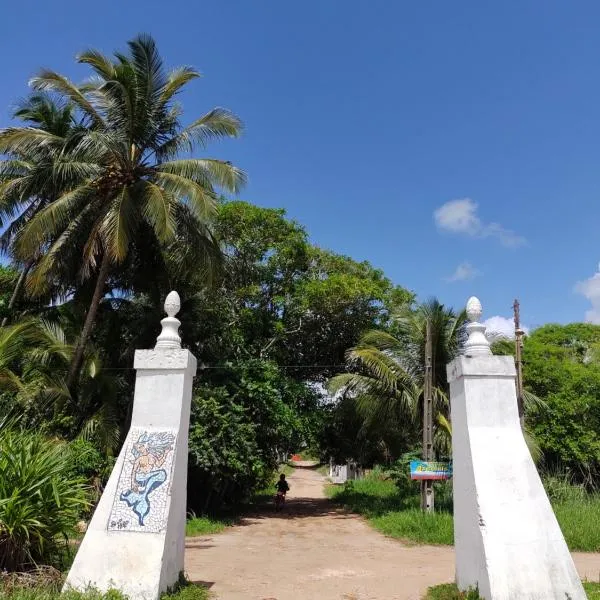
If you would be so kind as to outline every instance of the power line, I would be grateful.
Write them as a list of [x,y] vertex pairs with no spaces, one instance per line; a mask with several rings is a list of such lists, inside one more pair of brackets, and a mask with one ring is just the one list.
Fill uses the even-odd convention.
[[[347,368],[347,365],[343,364],[320,365],[316,364],[312,365],[275,365],[279,368],[286,369],[313,369],[318,368],[322,369],[329,368]],[[198,366],[198,370],[206,370],[227,369],[241,365],[247,365],[247,362],[240,361],[228,365]],[[136,371],[133,367],[124,368],[112,367],[101,368],[102,371]]]

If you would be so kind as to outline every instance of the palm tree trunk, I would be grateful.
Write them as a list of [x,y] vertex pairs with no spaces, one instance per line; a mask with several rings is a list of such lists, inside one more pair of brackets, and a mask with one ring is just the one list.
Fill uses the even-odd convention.
[[[20,297],[26,280],[27,275],[33,265],[33,260],[26,263],[19,277],[8,305],[9,310],[13,309]],[[3,318],[1,325],[3,327],[7,325],[9,317],[7,316]]]
[[103,295],[110,262],[110,255],[105,251],[100,267],[93,296],[84,324],[81,335],[76,346],[67,377],[66,384],[68,389],[73,393],[75,381],[78,379],[83,362],[85,347],[92,331],[99,305]]

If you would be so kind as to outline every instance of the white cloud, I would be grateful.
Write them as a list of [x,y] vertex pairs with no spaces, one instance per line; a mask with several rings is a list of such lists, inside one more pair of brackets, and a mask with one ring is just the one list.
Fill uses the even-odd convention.
[[480,272],[475,268],[468,262],[463,262],[457,266],[454,272],[451,276],[445,278],[445,281],[452,283],[455,282],[471,280],[480,275]]
[[[514,339],[514,319],[500,316],[492,316],[484,321],[483,323],[486,327],[486,334],[491,337],[503,337],[509,339]],[[528,335],[530,328],[521,324],[522,330]]]
[[506,228],[497,223],[483,223],[477,214],[478,204],[470,198],[450,200],[434,211],[434,220],[439,229],[453,233],[462,234],[476,238],[495,238],[503,245],[507,247],[517,247],[526,243],[525,238]]
[[597,272],[587,279],[579,282],[575,286],[575,291],[588,299],[592,306],[592,308],[585,313],[585,321],[591,323],[600,324],[600,266],[599,264]]

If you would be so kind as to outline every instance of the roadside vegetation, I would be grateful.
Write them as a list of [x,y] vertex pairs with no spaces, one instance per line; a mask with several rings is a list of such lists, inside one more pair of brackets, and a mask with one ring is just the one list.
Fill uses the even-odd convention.
[[[435,483],[436,512],[429,516],[420,510],[420,498],[419,485],[401,473],[408,471],[404,469],[390,470],[377,469],[364,479],[347,482],[344,486],[328,485],[326,489],[328,495],[336,502],[365,517],[374,528],[387,536],[418,544],[452,545],[454,541],[453,528],[451,482]],[[581,486],[574,485],[567,480],[555,477],[546,479],[545,484],[558,520],[568,545],[571,551],[600,552],[600,528],[589,525],[600,522],[600,495],[588,492]]]

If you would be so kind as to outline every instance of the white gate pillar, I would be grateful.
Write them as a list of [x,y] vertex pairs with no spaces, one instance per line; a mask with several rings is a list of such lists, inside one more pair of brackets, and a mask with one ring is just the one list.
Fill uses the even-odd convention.
[[478,587],[481,597],[487,600],[585,600],[586,596],[571,556],[523,436],[519,420],[515,386],[515,368],[513,356],[492,356],[489,343],[484,335],[485,327],[478,322],[481,316],[481,305],[476,298],[471,298],[467,305],[469,339],[466,343],[464,355],[451,362],[447,368],[451,400],[453,460],[454,520],[457,586],[462,590]]
[[170,292],[165,302],[166,318],[161,321],[163,329],[153,350],[137,350],[133,366],[137,370],[131,428],[82,542],[64,587],[84,590],[90,586],[103,591],[113,588],[120,590],[132,600],[158,600],[160,594],[176,583],[184,567],[188,441],[188,435],[193,378],[196,372],[196,359],[188,350],[182,350],[178,333],[179,322],[175,317],[181,305],[177,292]]

